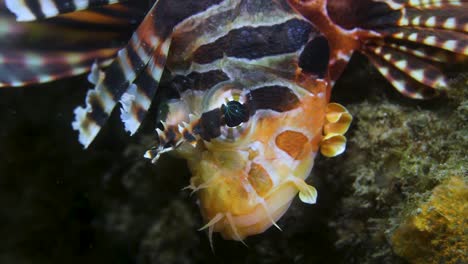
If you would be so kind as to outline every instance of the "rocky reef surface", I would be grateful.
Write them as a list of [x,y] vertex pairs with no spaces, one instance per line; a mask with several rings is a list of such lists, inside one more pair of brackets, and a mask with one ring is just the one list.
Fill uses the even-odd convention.
[[456,68],[451,79],[452,88],[444,97],[422,102],[406,99],[396,93],[375,70],[358,56],[352,62],[344,77],[339,81],[334,92],[333,100],[346,106],[355,118],[348,135],[348,149],[342,156],[331,159],[319,157],[309,181],[319,190],[318,204],[309,206],[295,201],[287,213],[279,222],[282,231],[271,228],[263,234],[248,238],[245,245],[215,236],[215,253],[211,251],[206,234],[197,230],[203,223],[194,197],[181,189],[189,183],[190,174],[183,161],[166,156],[155,166],[142,158],[142,153],[151,145],[150,124],[137,137],[129,138],[115,117],[88,151],[82,149],[70,124],[74,107],[82,102],[88,86],[84,78],[76,78],[38,87],[0,90],[0,235],[0,263],[274,263],[467,263],[466,222],[468,218],[467,169],[468,129],[467,68]]

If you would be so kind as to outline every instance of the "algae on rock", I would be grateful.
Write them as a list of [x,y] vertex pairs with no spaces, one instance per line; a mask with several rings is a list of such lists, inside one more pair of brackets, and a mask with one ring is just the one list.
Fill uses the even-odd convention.
[[435,188],[429,200],[421,205],[416,211],[415,215],[409,217],[396,229],[391,238],[393,248],[397,254],[404,257],[412,263],[429,263],[433,264],[440,263],[454,264],[459,263],[468,263],[468,236],[467,232],[468,220],[468,183],[462,178],[457,176],[453,176]]
[[[404,227],[408,225],[408,218],[420,212],[420,208],[440,197],[441,187],[434,188],[454,175],[460,176],[459,181],[467,179],[468,154],[468,118],[467,83],[461,77],[445,97],[425,102],[411,101],[404,99],[389,99],[385,96],[376,95],[362,102],[348,104],[347,107],[354,117],[354,125],[347,136],[349,140],[345,156],[333,161],[327,161],[323,169],[337,172],[333,179],[344,186],[341,191],[344,195],[330,224],[336,230],[338,238],[336,245],[338,249],[348,259],[348,263],[405,263],[393,251],[412,263],[431,263],[437,249],[433,246],[425,248],[433,254],[425,254],[425,259],[415,259],[404,252],[400,238],[415,239],[405,247],[421,238],[419,232],[401,234]],[[451,232],[455,241],[462,241],[464,233],[459,230],[445,230],[440,226],[431,230],[436,238],[441,239],[449,235],[436,232]],[[442,208],[451,208],[450,199],[439,201]],[[456,245],[448,250],[457,251]]]

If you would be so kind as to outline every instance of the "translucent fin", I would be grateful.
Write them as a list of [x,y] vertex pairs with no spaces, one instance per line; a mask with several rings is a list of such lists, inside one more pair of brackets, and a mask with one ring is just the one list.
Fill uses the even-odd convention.
[[330,70],[331,81],[336,80],[341,73],[353,51],[359,51],[365,54],[379,70],[395,87],[399,91],[407,96],[418,99],[423,99],[435,95],[438,91],[447,89],[448,84],[440,65],[433,62],[450,64],[468,61],[468,0],[338,0],[316,1],[289,0],[294,8],[314,23],[317,27],[329,40],[331,49]]
[[465,15],[468,10],[468,3],[461,3],[461,1],[459,6],[451,6],[447,5],[438,7],[434,5],[434,6],[425,8],[420,6],[412,7],[405,9],[403,17],[399,20],[398,26],[417,27],[422,27],[440,29],[463,32],[468,32],[468,17]]
[[426,60],[426,61],[409,54],[383,46],[379,47],[368,46],[368,52],[383,59],[388,64],[403,72],[405,72],[408,77],[428,87],[440,90],[448,89],[448,82],[441,70]]
[[432,62],[445,63],[461,63],[467,60],[467,57],[463,55],[450,52],[450,51],[445,50],[431,47],[418,45],[413,43],[402,43],[404,42],[396,43],[385,43],[383,41],[375,45],[379,46],[391,48],[402,52],[428,61],[428,63]]
[[132,135],[135,133],[140,126],[151,104],[152,99],[157,91],[158,83],[164,69],[155,63],[165,54],[167,54],[169,50],[170,38],[161,45],[161,49],[153,54],[153,55],[145,69],[138,77],[131,88],[122,96],[121,105],[122,105],[121,112],[121,119],[125,126],[125,130]]
[[47,82],[84,73],[90,70],[91,65],[95,62],[102,66],[108,65],[120,47],[129,37],[135,26],[128,22],[134,19],[138,22],[140,13],[135,9],[122,6],[116,9],[119,5],[113,6],[112,10],[108,7],[93,11],[95,15],[99,14],[101,23],[94,24],[95,17],[88,11],[79,12],[74,16],[61,16],[45,21],[30,23],[19,23],[14,20],[14,16],[6,11],[0,0],[0,87],[23,86],[31,84]]
[[[133,35],[127,46],[118,52],[118,56],[115,59],[104,72],[104,77],[93,89],[89,91],[86,97],[86,108],[81,107],[75,108],[75,122],[72,123],[74,129],[79,131],[79,141],[86,147],[90,144],[108,119],[111,113],[119,101],[123,101],[125,108],[131,107],[132,101],[136,99],[136,86],[132,84],[140,73],[144,70],[149,61],[152,57],[156,57],[160,58],[161,65],[157,66],[163,70],[167,54],[158,53],[156,50],[164,41],[158,36],[157,30],[154,24],[154,17],[157,12],[157,4],[155,4]],[[122,96],[128,91],[124,99]]]
[[406,73],[400,71],[392,66],[381,58],[377,56],[371,54],[367,54],[369,59],[381,74],[391,83],[394,88],[402,94],[408,97],[416,99],[429,99],[434,97],[438,95],[437,90],[433,89],[418,82],[409,77]]
[[[119,51],[118,55],[105,71],[104,79],[88,92],[85,107],[79,107],[75,109],[75,121],[72,125],[74,129],[79,131],[79,141],[86,147],[92,142],[108,119],[118,102],[122,101],[124,105],[121,117],[127,130],[133,133],[137,130],[145,114],[151,100],[148,96],[152,96],[156,91],[158,82],[165,65],[173,28],[183,20],[221,1],[217,0],[194,2],[190,0],[179,0],[176,8],[170,6],[171,0],[157,0],[138,28],[125,48]],[[146,84],[151,81],[149,88],[139,84]]]
[[35,20],[53,17],[65,13],[88,9],[89,8],[122,2],[126,0],[28,0],[5,0],[5,4],[10,11],[16,15],[17,21],[33,21]]
[[299,197],[302,202],[310,204],[315,204],[317,199],[318,193],[316,189],[312,186],[307,184],[303,179],[295,177],[296,176],[292,176],[288,178],[296,187],[299,191]]
[[401,40],[409,42],[417,43],[428,46],[442,49],[456,53],[464,55],[468,55],[468,38],[466,33],[452,31],[429,29],[417,29],[417,30],[409,28],[392,28],[390,29],[380,31],[384,35],[382,36],[389,38],[388,42],[389,41]]
[[417,99],[424,99],[433,97],[440,92],[449,88],[449,82],[441,69],[443,65],[438,63],[454,63],[466,61],[468,53],[468,18],[466,14],[468,10],[468,4],[465,0],[457,1],[446,0],[418,1],[401,0],[397,1],[383,0],[380,10],[387,10],[377,15],[369,15],[370,19],[363,21],[359,26],[376,32],[381,35],[380,38],[371,38],[366,40],[366,44],[361,50],[398,91],[409,97]]
[[23,53],[19,52],[9,52],[7,56],[0,55],[0,87],[18,87],[33,84],[50,82],[62,78],[82,74],[88,72],[93,62],[97,61],[101,65],[107,65],[115,53],[117,49],[102,49],[88,52],[34,52],[32,51]]

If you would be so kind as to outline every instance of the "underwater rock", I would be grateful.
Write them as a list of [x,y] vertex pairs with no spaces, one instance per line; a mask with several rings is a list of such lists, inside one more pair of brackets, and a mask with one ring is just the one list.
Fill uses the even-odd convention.
[[466,234],[466,229],[468,218],[468,185],[465,179],[455,176],[435,187],[428,201],[421,204],[416,211],[414,215],[409,217],[396,229],[391,238],[392,245],[395,252],[412,263],[444,263],[451,264],[468,262],[468,238]]
[[[466,181],[468,160],[466,153],[468,146],[468,128],[467,75],[462,75],[454,79],[453,87],[448,92],[446,97],[422,102],[406,100],[385,92],[374,83],[376,79],[370,75],[366,83],[356,84],[377,87],[365,100],[345,104],[354,118],[354,124],[350,131],[347,150],[342,157],[320,162],[319,167],[327,179],[329,185],[334,185],[336,193],[340,196],[336,202],[335,215],[331,217],[330,227],[336,230],[337,238],[335,245],[337,249],[344,257],[346,263],[407,263],[393,252],[395,252],[414,263],[431,263],[431,256],[436,256],[441,248],[433,245],[424,249],[429,251],[427,258],[415,260],[406,254],[420,237],[412,237],[411,233],[417,236],[417,232],[408,233],[403,238],[402,230],[408,225],[409,217],[416,214],[431,195],[437,197],[431,199],[444,199],[439,194],[442,187],[438,189],[433,188],[454,175],[459,175]],[[431,235],[437,238],[447,237],[449,232],[453,241],[465,240],[459,230],[445,230],[442,225],[433,229]],[[343,84],[356,85],[354,78]],[[456,245],[450,247],[446,244],[447,250],[456,250]],[[340,96],[350,98],[345,90]],[[402,238],[411,240],[406,244],[402,244]],[[464,213],[459,212],[459,218]],[[401,248],[406,247],[406,251]]]

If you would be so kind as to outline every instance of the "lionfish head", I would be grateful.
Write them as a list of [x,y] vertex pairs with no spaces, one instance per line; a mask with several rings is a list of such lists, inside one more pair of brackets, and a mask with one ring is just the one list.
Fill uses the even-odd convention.
[[[188,90],[180,94],[180,98],[167,103],[167,113],[163,122],[164,130],[158,129],[159,146],[147,152],[147,157],[157,159],[161,153],[171,151],[186,159],[192,174],[190,188],[198,194],[201,210],[210,232],[219,232],[227,239],[241,240],[249,235],[261,233],[276,222],[284,213],[299,191],[301,200],[307,203],[315,203],[317,195],[316,189],[304,181],[311,171],[314,158],[320,146],[330,156],[342,153],[345,141],[343,135],[352,118],[341,106],[327,103],[325,82],[319,81],[304,83],[281,78],[270,78],[271,73],[256,71],[244,71],[241,78],[221,82],[204,91]],[[326,120],[332,111],[334,115],[331,122]],[[322,134],[326,126],[328,135]]]

